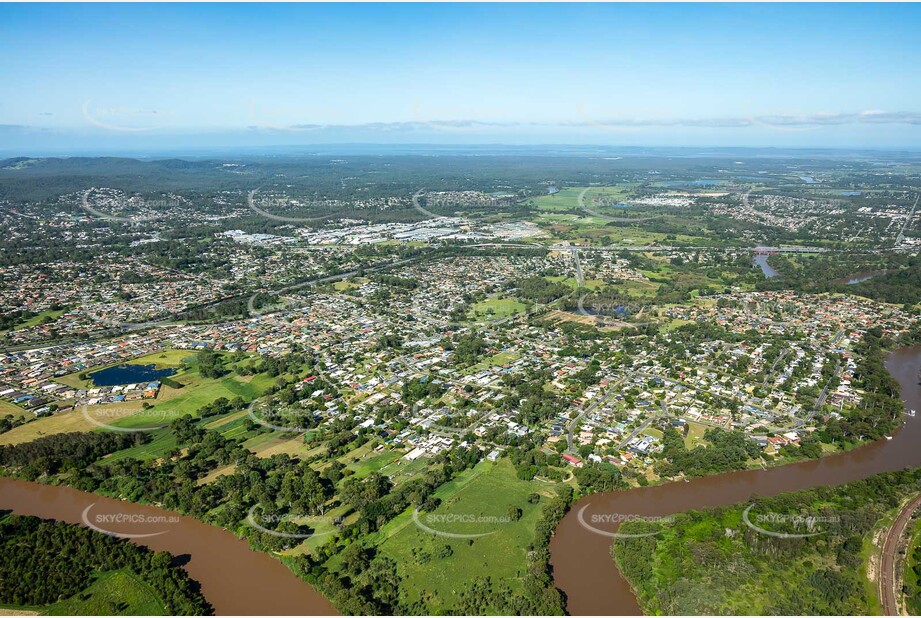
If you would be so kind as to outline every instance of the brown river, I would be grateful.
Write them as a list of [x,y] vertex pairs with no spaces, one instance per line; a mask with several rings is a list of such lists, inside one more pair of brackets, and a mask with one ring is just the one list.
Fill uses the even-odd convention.
[[[578,501],[559,525],[551,543],[551,556],[556,584],[567,595],[569,612],[574,615],[634,615],[642,613],[631,589],[618,570],[611,556],[612,538],[591,531],[579,524],[579,513],[593,528],[611,531],[616,530],[616,524],[593,523],[606,516],[668,516],[685,510],[733,504],[750,500],[755,495],[766,496],[823,485],[833,485],[864,478],[877,473],[921,466],[921,415],[915,418],[906,416],[904,426],[894,433],[891,440],[880,440],[850,451],[820,459],[763,470],[740,471],[657,486],[592,495]],[[921,410],[921,388],[918,377],[921,366],[921,345],[894,351],[887,360],[887,368],[900,384],[906,408]]]
[[[550,546],[556,585],[567,594],[569,613],[576,615],[631,615],[641,613],[631,589],[617,569],[610,553],[611,538],[590,531],[579,524],[580,511],[588,522],[592,513],[646,516],[665,516],[686,510],[739,503],[758,495],[764,496],[822,485],[834,485],[901,468],[921,465],[921,417],[906,417],[906,424],[889,440],[882,440],[831,457],[764,470],[735,472],[664,485],[593,495],[578,501],[558,527]],[[61,520],[133,536],[131,541],[186,558],[185,568],[220,615],[317,615],[337,613],[325,598],[271,556],[250,549],[247,543],[225,530],[157,508],[120,501],[68,488],[0,478],[0,509],[9,509],[21,514]],[[886,365],[900,383],[907,408],[921,409],[921,388],[918,377],[921,366],[921,345],[892,352]],[[614,531],[617,525],[593,523],[593,527]]]
[[183,566],[201,586],[201,591],[218,615],[330,615],[338,613],[321,594],[300,579],[277,559],[267,554],[250,549],[248,543],[226,530],[159,508],[116,500],[66,487],[44,485],[0,477],[0,508],[24,515],[30,515],[84,525],[130,537],[132,541],[158,551],[167,551],[188,560]]

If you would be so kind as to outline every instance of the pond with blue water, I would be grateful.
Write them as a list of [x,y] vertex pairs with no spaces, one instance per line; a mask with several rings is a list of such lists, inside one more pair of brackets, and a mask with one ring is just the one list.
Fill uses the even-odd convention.
[[95,386],[113,386],[137,383],[152,382],[175,374],[177,370],[170,368],[157,369],[156,365],[152,364],[145,365],[139,364],[125,364],[110,367],[88,374]]

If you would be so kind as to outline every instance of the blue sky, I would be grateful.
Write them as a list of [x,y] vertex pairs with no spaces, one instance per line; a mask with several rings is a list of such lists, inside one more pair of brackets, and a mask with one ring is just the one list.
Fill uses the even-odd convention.
[[64,149],[90,145],[240,145],[350,142],[461,143],[588,143],[634,145],[768,145],[906,147],[921,146],[921,7],[914,5],[669,4],[665,5],[593,4],[207,5],[2,5],[0,14],[0,150],[37,144]]

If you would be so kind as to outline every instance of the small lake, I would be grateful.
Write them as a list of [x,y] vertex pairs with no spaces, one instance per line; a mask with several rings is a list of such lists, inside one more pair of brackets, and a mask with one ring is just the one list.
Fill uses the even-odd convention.
[[144,365],[138,364],[125,364],[106,368],[89,374],[94,386],[111,386],[156,381],[175,374],[177,370],[170,368],[157,369],[155,364]]

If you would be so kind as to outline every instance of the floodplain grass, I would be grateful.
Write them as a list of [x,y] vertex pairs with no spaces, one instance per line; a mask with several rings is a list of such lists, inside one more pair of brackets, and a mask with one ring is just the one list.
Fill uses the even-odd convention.
[[49,435],[64,433],[88,431],[99,428],[85,418],[78,409],[65,412],[57,413],[50,416],[43,417],[19,426],[7,432],[0,434],[0,445],[13,445],[25,443]]
[[[542,502],[548,500],[551,490],[546,483],[518,480],[514,467],[507,458],[494,462],[483,461],[437,489],[435,496],[442,500],[434,515],[467,515],[506,518],[510,507],[519,507],[523,513],[518,521],[464,523],[460,522],[426,523],[426,514],[419,514],[424,524],[441,531],[465,534],[495,532],[486,536],[473,539],[441,537],[422,530],[414,524],[411,508],[387,524],[378,534],[380,552],[397,561],[399,573],[407,583],[404,592],[406,602],[424,601],[426,611],[435,614],[448,612],[456,607],[465,586],[476,578],[487,574],[517,590],[528,570],[527,547],[532,541]],[[535,493],[542,494],[541,503],[529,503],[528,496]]]
[[23,417],[32,416],[31,412],[8,401],[0,400],[0,417],[3,417],[7,415],[11,415],[15,417]]
[[40,610],[43,615],[81,616],[96,615],[166,615],[165,605],[153,588],[129,570],[119,570],[100,574],[88,588],[70,598],[50,605]]
[[196,486],[202,486],[217,480],[220,476],[232,476],[236,470],[236,463],[232,463],[226,465],[220,466],[212,470],[207,474],[196,481]]

